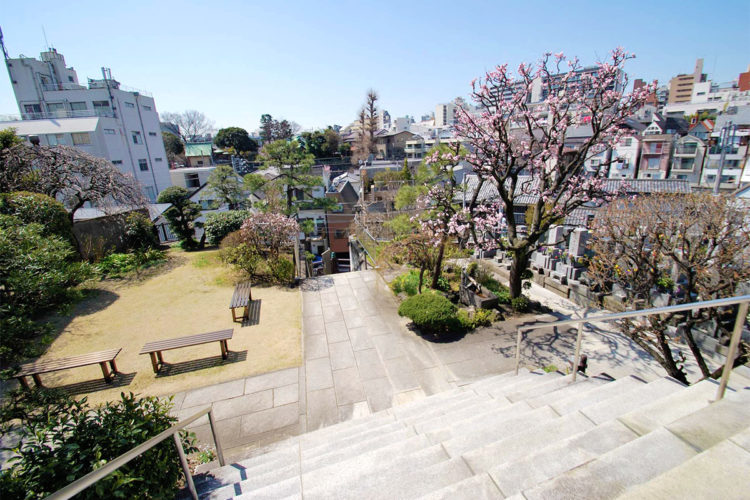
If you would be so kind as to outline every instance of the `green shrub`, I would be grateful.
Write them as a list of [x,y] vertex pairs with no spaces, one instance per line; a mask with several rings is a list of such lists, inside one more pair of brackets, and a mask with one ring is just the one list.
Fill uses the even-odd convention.
[[212,213],[207,215],[204,227],[206,235],[207,241],[210,245],[219,245],[224,238],[229,234],[240,229],[243,223],[252,213],[246,210],[232,210],[230,211]]
[[467,274],[475,279],[477,275],[478,263],[475,261],[471,261],[467,267]]
[[[418,271],[412,270],[408,272],[397,276],[390,284],[391,289],[397,294],[403,292],[410,296],[415,296],[418,292],[419,275]],[[427,281],[426,273],[423,281]],[[423,282],[423,287],[425,286]]]
[[462,327],[467,330],[471,330],[483,326],[491,326],[493,322],[497,320],[498,316],[496,311],[491,309],[478,309],[471,313],[465,309],[459,309],[457,315],[459,321]]
[[124,237],[127,248],[131,250],[144,250],[159,247],[159,241],[155,226],[149,218],[141,213],[137,212],[132,212],[126,217],[124,232]]
[[50,196],[37,193],[26,192],[0,193],[0,214],[14,216],[27,224],[32,223],[40,224],[43,228],[42,234],[46,236],[51,235],[57,235],[72,242],[72,227],[69,215],[62,204]]
[[551,364],[544,367],[543,366],[543,371],[547,372],[545,373],[550,373],[558,371],[556,365],[552,364]]
[[294,276],[294,264],[289,260],[283,257],[280,257],[276,259],[271,259],[267,261],[271,276],[274,281],[280,284],[289,284],[292,280]]
[[523,295],[518,296],[518,297],[511,299],[511,306],[515,312],[525,312],[529,310],[530,304],[529,299]]
[[[132,394],[121,394],[121,400],[96,407],[89,406],[84,398],[78,402],[57,391],[40,391],[17,393],[12,401],[3,408],[3,422],[7,423],[12,419],[20,419],[20,426],[15,427],[21,438],[21,443],[11,461],[13,467],[0,471],[0,488],[5,499],[33,499],[45,497],[170,427],[177,419],[169,414],[172,402],[154,397],[137,398]],[[82,492],[75,498],[173,498],[182,473],[172,439],[168,439],[131,461]],[[184,431],[180,435],[187,454],[196,451],[193,438]]]
[[442,295],[435,293],[423,293],[408,298],[401,304],[398,310],[399,315],[411,319],[417,327],[429,333],[441,333],[457,329],[461,327],[457,314],[457,307]]
[[113,253],[108,255],[102,259],[96,264],[96,268],[102,276],[110,278],[120,278],[130,273],[150,267],[167,259],[164,252],[154,249],[149,249],[144,252],[124,253]]

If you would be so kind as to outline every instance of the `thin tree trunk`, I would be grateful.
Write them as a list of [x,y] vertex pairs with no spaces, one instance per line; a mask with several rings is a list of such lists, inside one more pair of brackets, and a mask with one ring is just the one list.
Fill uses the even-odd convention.
[[664,357],[664,367],[670,377],[671,376],[686,385],[689,385],[686,375],[682,369],[678,368],[669,345],[660,327],[658,332],[656,335],[658,344]]
[[441,276],[442,267],[442,263],[444,255],[444,251],[446,243],[445,236],[441,240],[438,255],[434,269],[432,279],[431,288],[436,289],[438,288],[438,281]]
[[692,334],[692,328],[695,322],[692,318],[686,322],[685,329],[685,337],[689,347],[699,367],[704,378],[711,376],[709,368],[708,368],[700,350],[696,344]]
[[528,270],[528,265],[530,260],[529,253],[525,250],[512,250],[512,261],[509,279],[510,297],[515,298],[521,296],[522,292],[522,284],[524,271]]
[[418,286],[418,292],[420,295],[422,291],[423,281],[423,277],[426,269],[424,265],[423,264],[420,268]]

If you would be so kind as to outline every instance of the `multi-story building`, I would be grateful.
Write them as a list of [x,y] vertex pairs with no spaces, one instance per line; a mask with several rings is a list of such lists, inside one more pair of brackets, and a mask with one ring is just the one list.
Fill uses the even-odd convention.
[[706,76],[703,72],[703,59],[697,59],[693,74],[681,74],[674,77],[670,80],[668,102],[669,104],[678,103],[686,103],[691,102],[694,85],[701,82],[705,82]]
[[171,185],[167,158],[162,139],[159,118],[153,97],[146,92],[128,89],[112,78],[110,71],[103,67],[101,79],[89,79],[86,86],[80,84],[75,69],[66,66],[64,57],[54,49],[41,53],[39,59],[25,57],[11,58],[6,55],[5,61],[20,113],[14,120],[0,122],[0,129],[14,128],[19,136],[43,145],[69,145],[110,161],[124,172],[131,174],[142,184],[145,195],[154,202],[159,192]]
[[640,155],[641,141],[641,136],[633,135],[622,139],[615,147],[612,156],[612,162],[610,165],[608,177],[611,179],[635,179],[638,169],[638,163]]
[[686,135],[676,140],[671,161],[671,166],[668,178],[673,179],[685,180],[689,181],[691,185],[695,186],[700,183],[706,148],[706,143],[702,140],[692,135]]
[[435,127],[446,127],[451,126],[455,123],[456,117],[456,106],[452,101],[451,103],[441,104],[437,104],[435,111]]
[[654,114],[654,120],[643,132],[637,179],[664,179],[668,177],[673,145],[679,137],[687,133],[688,125],[684,119],[665,117],[659,114]]
[[726,112],[717,117],[711,136],[711,144],[703,170],[701,181],[702,187],[712,188],[721,169],[719,189],[733,190],[739,187],[746,177],[750,182],[750,176],[743,177],[743,171],[747,171],[748,151],[748,142],[750,138],[750,106],[730,107]]

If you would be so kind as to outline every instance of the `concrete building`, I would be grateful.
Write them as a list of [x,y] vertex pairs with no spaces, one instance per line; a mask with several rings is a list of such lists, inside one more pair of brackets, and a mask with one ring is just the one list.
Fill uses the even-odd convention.
[[32,136],[37,136],[41,145],[70,145],[110,161],[124,172],[131,174],[143,185],[144,194],[154,202],[159,192],[171,185],[167,157],[163,144],[159,119],[154,100],[148,93],[127,88],[112,78],[109,69],[102,68],[102,79],[89,79],[86,86],[80,84],[75,69],[66,66],[64,56],[53,49],[41,53],[39,59],[25,57],[9,58],[6,51],[5,61],[20,114],[12,120],[0,122],[0,129],[15,128],[18,135],[28,140]]
[[698,83],[705,82],[706,76],[703,72],[703,59],[696,59],[696,65],[692,74],[681,74],[674,77],[670,80],[668,102],[669,104],[678,103],[684,103],[691,102],[694,85]]
[[406,142],[417,135],[407,131],[397,131],[393,132],[381,131],[375,135],[377,154],[377,158],[389,160],[396,159],[396,160],[405,158],[405,150]]
[[[748,143],[750,139],[750,106],[729,107],[726,112],[717,117],[711,136],[712,144],[708,151],[708,156],[704,166],[701,183],[705,187],[709,188],[713,187],[721,166],[720,190],[734,190],[740,187],[740,182],[750,182],[750,176],[747,172],[748,152]],[[726,139],[722,144],[722,131],[726,128]],[[725,150],[725,153],[722,166],[722,146]]]
[[687,135],[677,139],[673,152],[668,179],[688,180],[692,186],[696,186],[700,183],[706,149],[706,143],[697,137],[691,135]]
[[668,179],[673,144],[679,137],[687,133],[688,125],[684,119],[665,117],[655,113],[653,122],[643,131],[641,151],[637,179]]
[[194,167],[196,168],[214,165],[212,143],[210,142],[197,142],[195,143],[189,143],[185,145],[185,153],[184,153],[188,167]]
[[435,111],[435,127],[446,127],[451,126],[455,123],[456,117],[456,106],[452,101],[451,103],[441,104],[437,104]]
[[171,181],[173,185],[183,187],[191,191],[198,189],[206,183],[210,174],[216,167],[214,166],[202,166],[198,167],[183,167],[169,170]]
[[609,169],[608,178],[613,179],[635,179],[638,169],[638,164],[640,156],[641,140],[641,136],[635,135],[630,137],[626,137],[621,140],[614,149],[612,156],[613,160]]

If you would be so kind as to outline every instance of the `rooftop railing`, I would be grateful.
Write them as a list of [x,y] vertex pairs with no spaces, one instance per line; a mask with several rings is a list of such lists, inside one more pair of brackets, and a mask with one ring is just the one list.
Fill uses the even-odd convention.
[[55,83],[51,84],[42,84],[42,89],[45,91],[55,91],[78,90],[86,90],[87,87],[83,85],[72,83]]
[[535,323],[531,325],[525,325],[517,327],[517,339],[515,361],[515,374],[518,375],[520,360],[520,356],[523,333],[539,329],[573,325],[577,325],[577,333],[573,368],[572,381],[575,381],[581,356],[580,352],[583,333],[585,324],[607,322],[630,318],[641,318],[661,314],[728,306],[739,305],[722,375],[715,399],[719,400],[723,398],[730,376],[737,353],[742,331],[748,312],[748,306],[750,302],[750,295],[743,295],[734,297],[640,310],[606,314],[601,314],[566,320],[557,321],[549,323]]
[[61,110],[55,111],[33,112],[23,113],[14,116],[19,116],[21,120],[32,120],[55,119],[73,118],[96,117],[105,117],[114,118],[115,114],[111,109],[107,108],[108,109],[82,110]]

